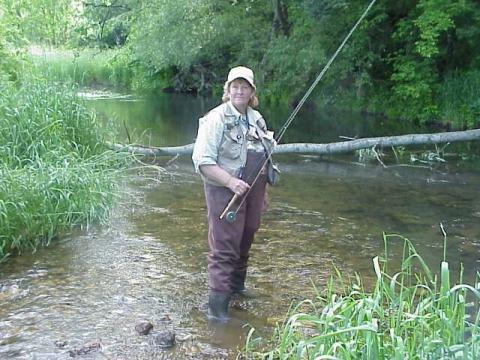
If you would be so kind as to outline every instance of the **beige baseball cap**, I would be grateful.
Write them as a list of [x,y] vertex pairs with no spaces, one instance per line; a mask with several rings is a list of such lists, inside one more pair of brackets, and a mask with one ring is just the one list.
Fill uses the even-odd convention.
[[227,79],[227,83],[229,83],[236,79],[241,78],[245,79],[256,91],[256,87],[254,83],[254,75],[252,70],[246,67],[242,66],[238,66],[233,68],[229,71],[229,73]]

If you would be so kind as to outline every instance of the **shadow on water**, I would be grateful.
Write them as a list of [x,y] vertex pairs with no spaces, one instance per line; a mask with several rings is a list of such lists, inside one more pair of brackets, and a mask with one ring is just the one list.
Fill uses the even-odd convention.
[[[402,234],[412,240],[419,252],[436,271],[443,256],[443,237],[438,224],[443,223],[448,235],[447,259],[456,272],[461,261],[465,267],[465,280],[472,281],[476,270],[480,245],[480,204],[478,200],[479,172],[445,168],[440,171],[403,167],[385,169],[375,164],[364,166],[349,162],[331,161],[309,156],[285,156],[278,158],[283,172],[280,186],[269,189],[271,202],[253,246],[247,285],[258,295],[255,299],[235,299],[231,310],[234,320],[227,324],[209,324],[206,319],[206,275],[207,233],[205,208],[201,181],[193,172],[188,158],[181,159],[168,166],[161,175],[143,172],[130,174],[123,203],[114,210],[109,224],[75,231],[36,253],[14,258],[0,268],[0,358],[31,359],[67,359],[84,351],[81,359],[189,359],[234,358],[251,326],[256,327],[259,336],[269,337],[276,323],[282,320],[291,303],[315,295],[313,285],[321,291],[335,268],[348,277],[358,271],[369,281],[373,280],[372,257],[383,253],[382,232]],[[182,102],[172,99],[173,105],[155,103],[141,114],[141,102],[122,101],[116,110],[108,109],[110,99],[101,102],[102,110],[131,117],[138,114],[129,124],[142,123],[139,129],[148,129],[155,145],[179,145],[195,135],[196,119],[189,119],[206,104],[184,103],[185,112],[177,118]],[[175,331],[176,345],[170,349],[161,349],[154,340],[165,330]],[[147,336],[138,335],[134,326],[144,319],[154,324],[153,333]],[[393,263],[401,256],[403,242],[394,239],[389,245]],[[178,110],[164,114],[166,108]]]

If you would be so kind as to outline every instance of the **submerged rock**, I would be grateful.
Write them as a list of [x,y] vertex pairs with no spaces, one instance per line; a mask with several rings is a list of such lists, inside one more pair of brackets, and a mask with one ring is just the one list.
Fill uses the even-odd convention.
[[3,301],[14,301],[19,300],[25,297],[29,294],[29,290],[27,289],[22,289],[18,284],[14,283],[12,284],[0,284],[0,300]]
[[67,345],[67,341],[62,340],[58,340],[54,342],[54,345],[58,348],[63,348]]
[[169,330],[165,330],[157,333],[153,335],[153,341],[155,345],[161,348],[169,348],[174,346],[176,342],[176,339],[175,332]]
[[151,330],[153,329],[153,325],[151,322],[147,321],[143,321],[135,325],[135,329],[139,335],[148,335]]
[[101,349],[101,345],[99,341],[96,341],[85,345],[78,349],[69,350],[69,355],[72,357],[89,354],[90,352],[95,351]]

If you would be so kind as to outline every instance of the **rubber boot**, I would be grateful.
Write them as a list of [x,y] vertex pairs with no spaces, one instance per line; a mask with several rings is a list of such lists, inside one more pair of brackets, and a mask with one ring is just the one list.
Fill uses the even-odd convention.
[[211,290],[209,292],[209,311],[208,315],[209,319],[223,321],[229,320],[231,318],[228,314],[228,308],[230,300],[230,296]]
[[248,298],[254,298],[255,296],[254,294],[245,287],[245,283],[247,271],[235,270],[232,274],[232,289],[234,294],[237,294],[243,297]]

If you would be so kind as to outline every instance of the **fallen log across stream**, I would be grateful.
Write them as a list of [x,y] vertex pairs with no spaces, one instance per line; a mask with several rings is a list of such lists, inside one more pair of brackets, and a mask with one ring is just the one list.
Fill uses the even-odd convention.
[[[480,139],[480,129],[471,130],[425,134],[415,134],[357,139],[346,141],[323,144],[311,143],[298,143],[280,144],[276,146],[273,152],[275,154],[298,153],[330,154],[351,152],[357,150],[377,147],[377,148],[413,145],[445,143],[478,140]],[[193,144],[173,147],[151,147],[135,145],[109,144],[111,148],[130,152],[136,154],[155,157],[158,156],[173,156],[190,155],[193,150]]]

